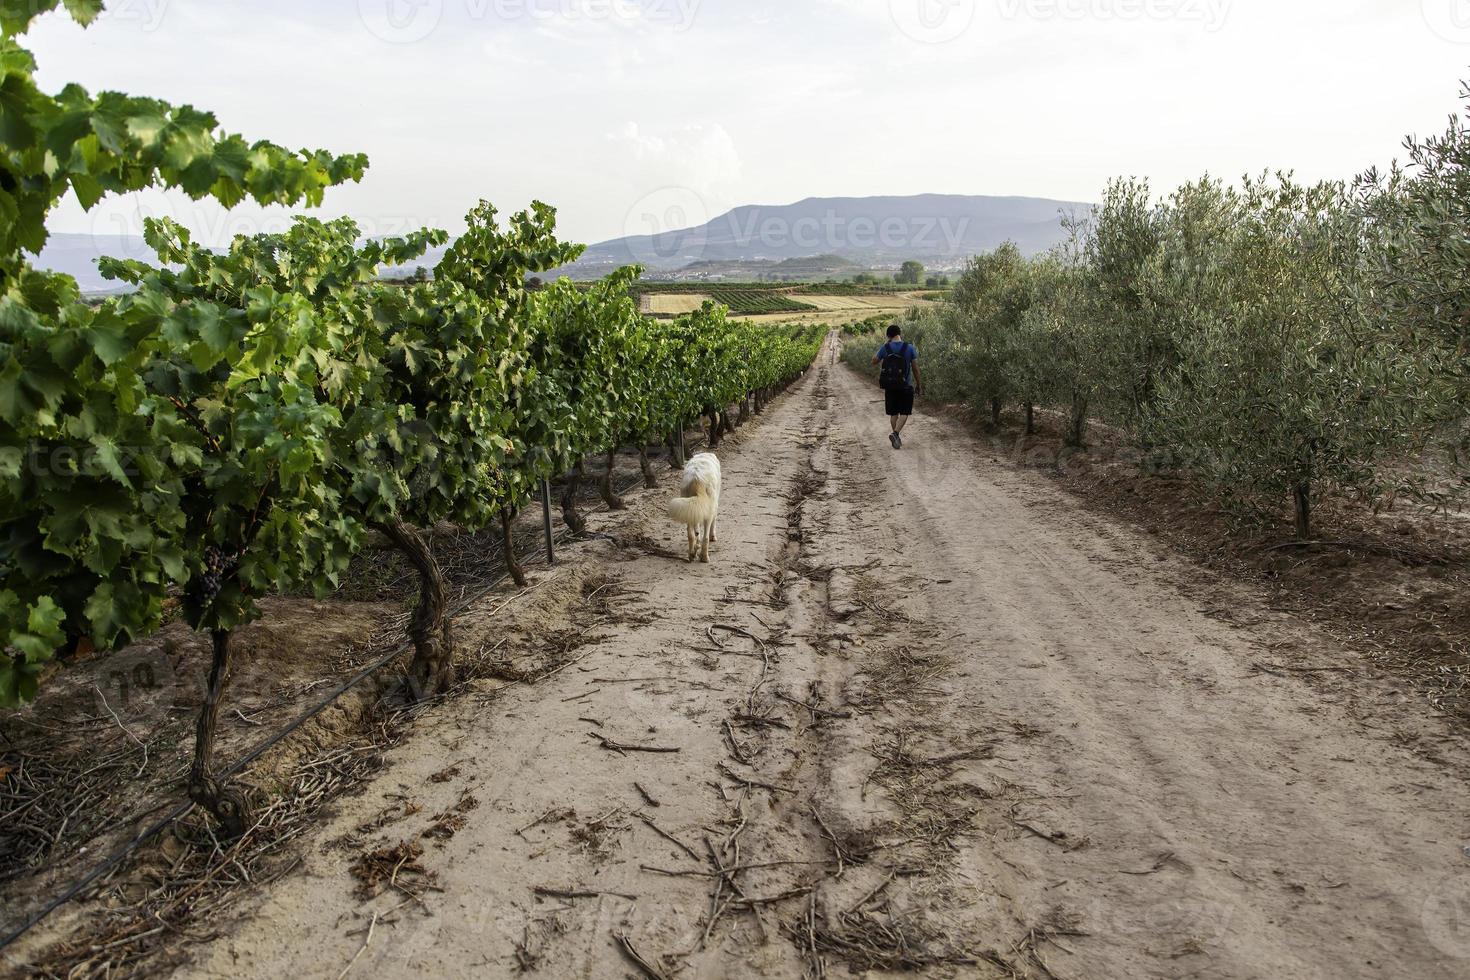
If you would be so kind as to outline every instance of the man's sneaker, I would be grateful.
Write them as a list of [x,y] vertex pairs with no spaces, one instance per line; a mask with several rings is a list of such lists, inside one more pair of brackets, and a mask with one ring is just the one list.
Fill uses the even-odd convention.
[[893,448],[897,449],[901,448],[901,440],[899,434],[896,432],[890,432],[890,442]]

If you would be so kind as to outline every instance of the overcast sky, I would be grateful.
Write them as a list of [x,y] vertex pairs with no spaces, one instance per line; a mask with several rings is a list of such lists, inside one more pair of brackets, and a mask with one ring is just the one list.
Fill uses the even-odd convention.
[[[429,224],[456,230],[467,207],[483,196],[509,211],[538,198],[557,206],[566,237],[589,242],[647,230],[648,220],[697,222],[738,204],[785,203],[811,196],[943,193],[1005,194],[1092,201],[1110,175],[1145,175],[1162,191],[1208,171],[1227,176],[1279,167],[1310,177],[1345,177],[1396,155],[1404,134],[1442,129],[1470,67],[1470,0],[111,0],[105,19],[85,30],[54,14],[37,23],[29,38],[48,90],[69,82],[186,102],[214,111],[228,130],[293,146],[367,152],[373,164],[362,185],[329,191],[322,215],[354,215],[370,234]],[[88,216],[73,204],[55,215],[52,230],[111,234],[137,228],[141,214],[174,214],[211,243],[281,222],[281,212],[242,208],[233,213],[151,193],[104,204]]]

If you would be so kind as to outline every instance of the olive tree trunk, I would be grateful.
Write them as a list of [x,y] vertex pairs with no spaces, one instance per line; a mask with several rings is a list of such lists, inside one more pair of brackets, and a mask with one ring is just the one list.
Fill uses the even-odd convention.
[[1304,482],[1293,488],[1293,496],[1296,532],[1299,539],[1303,541],[1311,540],[1312,525],[1311,521],[1312,507],[1311,491],[1308,483]]
[[1084,447],[1088,420],[1087,414],[1089,405],[1088,400],[1085,396],[1073,393],[1068,429],[1065,441],[1067,446],[1079,448]]

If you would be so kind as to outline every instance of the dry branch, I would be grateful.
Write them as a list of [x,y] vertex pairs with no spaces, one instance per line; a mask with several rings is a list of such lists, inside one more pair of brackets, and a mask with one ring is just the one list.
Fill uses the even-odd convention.
[[594,732],[588,732],[587,734],[598,741],[604,749],[617,752],[636,752],[662,754],[669,754],[682,752],[680,747],[667,747],[621,743]]
[[627,934],[619,933],[614,933],[614,937],[622,953],[650,980],[669,980],[668,975],[658,968],[641,955]]

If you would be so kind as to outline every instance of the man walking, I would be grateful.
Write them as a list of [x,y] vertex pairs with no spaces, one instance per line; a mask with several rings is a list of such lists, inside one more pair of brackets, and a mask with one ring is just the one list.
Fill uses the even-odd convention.
[[886,411],[891,423],[890,441],[895,449],[902,449],[901,433],[912,413],[916,392],[922,396],[922,382],[920,369],[917,363],[918,353],[914,345],[903,340],[901,327],[894,323],[887,331],[888,340],[877,352],[872,363],[881,366],[879,382],[885,393]]

